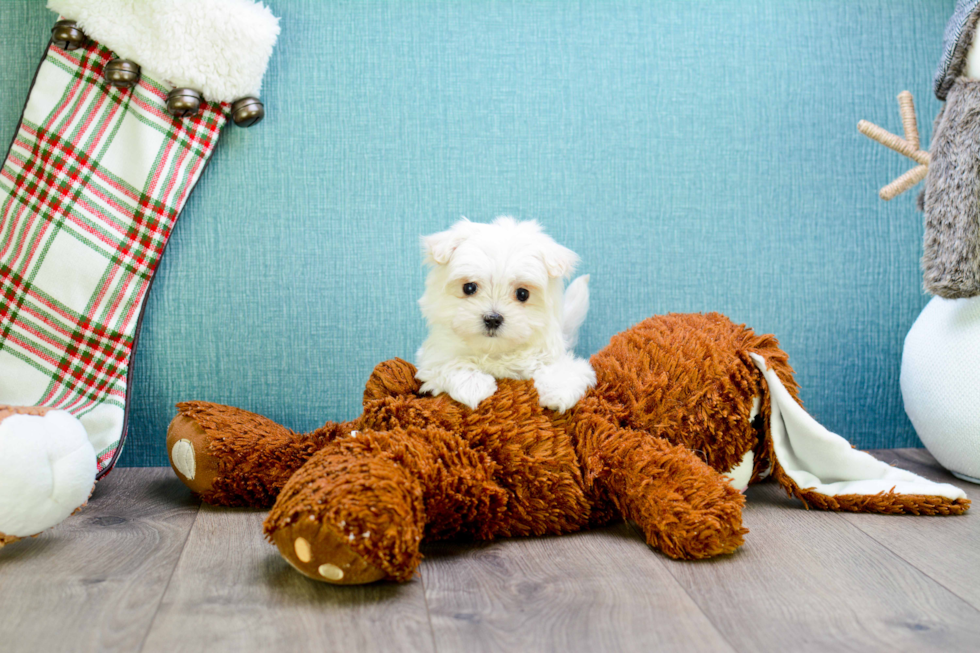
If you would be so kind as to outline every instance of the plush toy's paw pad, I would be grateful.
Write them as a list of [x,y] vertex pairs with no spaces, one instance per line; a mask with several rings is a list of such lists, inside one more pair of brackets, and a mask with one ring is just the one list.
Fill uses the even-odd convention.
[[596,382],[595,372],[587,360],[575,358],[568,358],[545,367],[532,377],[539,396],[539,405],[560,412],[564,412],[576,404]]
[[732,487],[740,492],[745,492],[749,484],[752,477],[754,461],[754,453],[752,449],[744,454],[741,462],[730,470],[724,476],[729,479],[729,483]]
[[183,438],[176,441],[170,450],[170,458],[174,469],[184,477],[192,481],[194,480],[196,473],[196,452],[192,440]]
[[194,492],[199,494],[208,492],[211,488],[216,474],[216,463],[208,453],[209,436],[195,419],[179,413],[169,424],[167,436],[167,446],[170,462],[178,478]]
[[96,454],[81,423],[66,411],[52,410],[42,414],[18,414],[5,408],[0,415],[0,541],[37,534],[59,523],[87,502],[94,486],[97,469]]
[[347,585],[371,583],[385,578],[386,573],[369,562],[349,547],[344,537],[328,525],[323,525],[304,515],[288,526],[273,533],[272,538],[284,558],[296,569],[305,575],[315,580],[336,584]]

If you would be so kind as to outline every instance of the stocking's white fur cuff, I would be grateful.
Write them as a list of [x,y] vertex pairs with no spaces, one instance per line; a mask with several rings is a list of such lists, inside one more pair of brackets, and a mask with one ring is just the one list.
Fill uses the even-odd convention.
[[279,32],[278,20],[264,4],[245,0],[48,0],[48,7],[68,19],[75,20],[86,34],[123,58],[138,62],[144,74],[161,83],[198,90],[210,101],[231,102],[244,97],[259,96],[262,79]]

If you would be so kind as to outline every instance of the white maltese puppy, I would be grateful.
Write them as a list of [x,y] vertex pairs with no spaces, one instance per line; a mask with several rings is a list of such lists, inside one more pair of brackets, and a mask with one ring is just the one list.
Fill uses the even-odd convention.
[[473,223],[464,218],[448,230],[422,238],[425,260],[431,267],[419,305],[430,329],[428,337],[417,353],[417,379],[423,382],[421,390],[437,395],[443,392],[473,409],[496,391],[496,378],[533,379],[542,406],[563,412],[575,404],[597,380],[588,361],[574,356],[573,349],[589,306],[588,276],[579,277],[564,290],[564,282],[578,262],[578,256],[546,235],[535,221],[519,222],[510,217],[499,217],[490,224]]

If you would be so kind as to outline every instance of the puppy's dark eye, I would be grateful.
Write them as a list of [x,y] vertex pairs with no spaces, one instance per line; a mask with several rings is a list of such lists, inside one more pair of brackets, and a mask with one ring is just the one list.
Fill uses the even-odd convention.
[[518,301],[522,302],[526,302],[529,298],[530,294],[528,290],[524,288],[518,288],[515,294]]
[[478,287],[476,283],[470,282],[463,284],[463,291],[465,295],[472,295],[476,292]]

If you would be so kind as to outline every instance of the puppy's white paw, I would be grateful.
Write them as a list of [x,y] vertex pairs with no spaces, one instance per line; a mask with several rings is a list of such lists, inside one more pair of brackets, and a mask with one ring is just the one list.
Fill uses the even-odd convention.
[[[424,382],[419,390],[423,393],[429,393],[436,395],[444,393],[448,394],[455,400],[475,410],[483,400],[493,395],[497,388],[495,379],[490,375],[477,370],[467,369],[441,374]],[[420,372],[417,377],[429,376]]]
[[493,395],[497,388],[495,379],[488,374],[475,370],[458,373],[452,377],[452,386],[449,390],[450,397],[466,405],[472,409],[476,409],[483,400]]
[[539,402],[541,406],[560,412],[564,412],[580,400],[589,389],[595,385],[596,379],[595,373],[588,361],[578,358],[567,357],[543,368],[532,377],[539,396]]
[[87,501],[94,485],[96,472],[96,454],[81,423],[66,411],[51,411],[42,416],[15,414],[0,420],[0,533],[22,537],[36,534],[58,524]]

